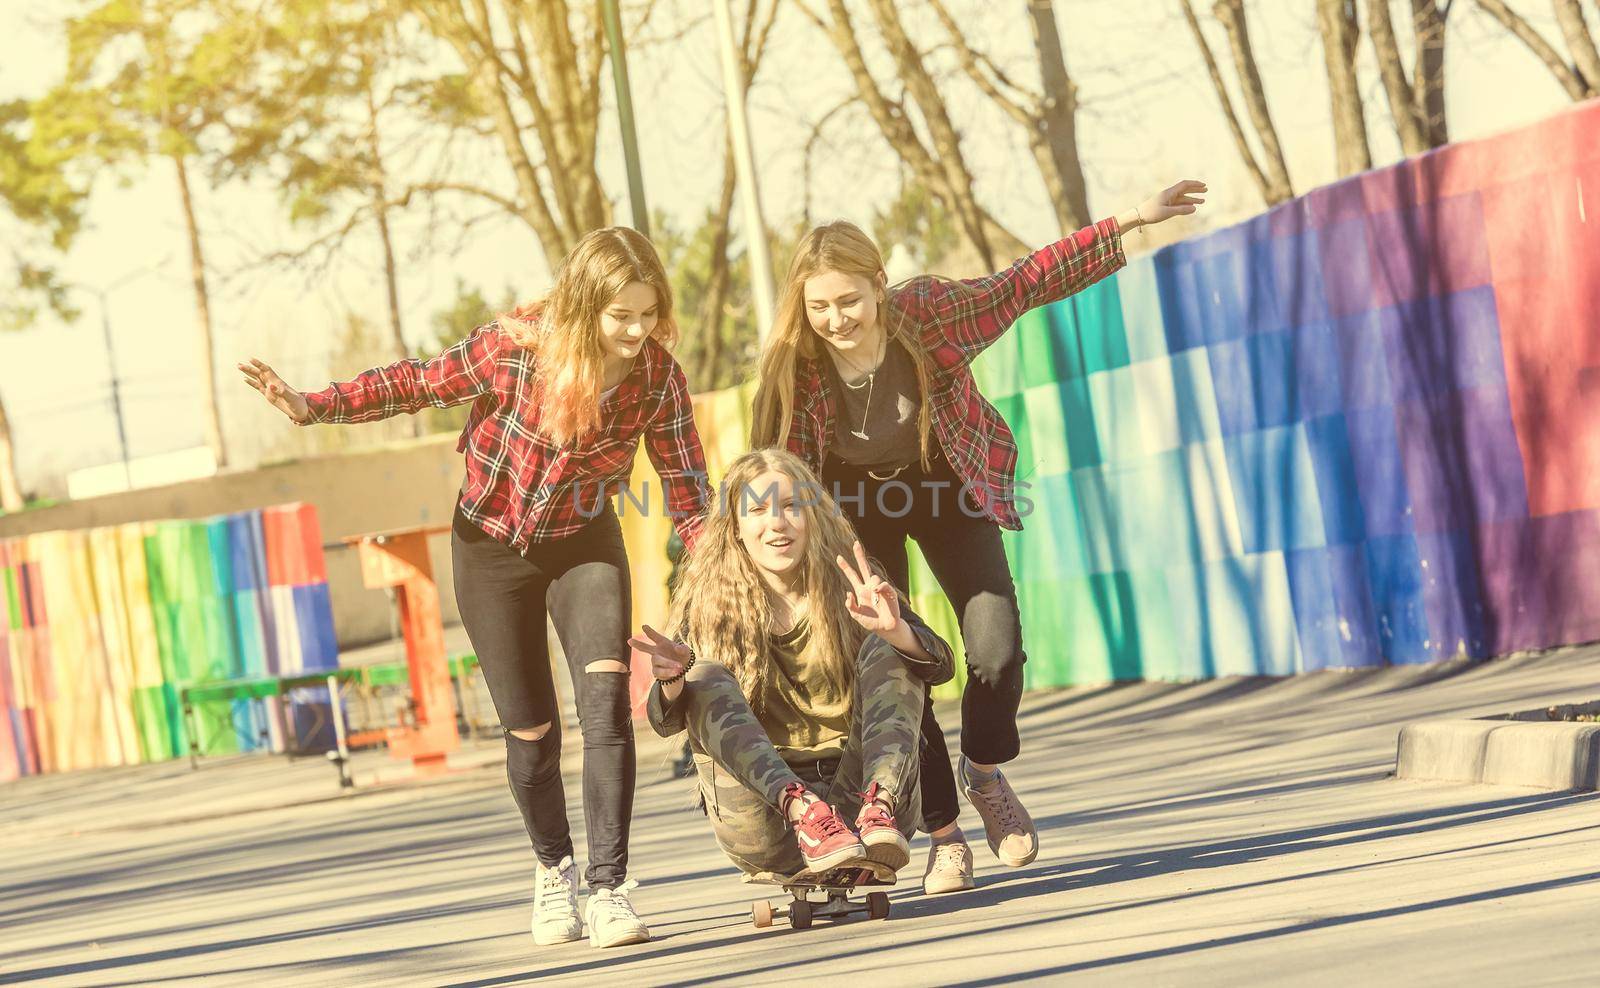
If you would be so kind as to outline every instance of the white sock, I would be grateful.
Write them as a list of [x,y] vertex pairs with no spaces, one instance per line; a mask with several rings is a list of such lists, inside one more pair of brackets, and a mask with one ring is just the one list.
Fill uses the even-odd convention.
[[963,777],[971,788],[980,788],[996,780],[1000,774],[998,766],[986,772],[976,769],[970,761],[963,761]]

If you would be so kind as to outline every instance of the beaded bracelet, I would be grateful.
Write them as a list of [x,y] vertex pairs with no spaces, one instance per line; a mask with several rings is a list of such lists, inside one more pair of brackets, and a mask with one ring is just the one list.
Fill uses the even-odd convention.
[[696,659],[692,646],[688,647],[690,652],[688,661],[677,675],[667,679],[662,679],[656,676],[655,681],[663,686],[678,682],[684,678],[689,670],[694,666]]

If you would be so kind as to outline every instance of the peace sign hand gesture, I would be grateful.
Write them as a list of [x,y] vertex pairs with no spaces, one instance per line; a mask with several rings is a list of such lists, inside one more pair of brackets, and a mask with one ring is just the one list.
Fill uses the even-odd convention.
[[692,653],[688,646],[674,641],[646,624],[642,626],[644,638],[636,634],[628,639],[628,644],[650,656],[652,677],[663,682],[675,680],[684,674],[692,663]]
[[253,358],[236,366],[244,375],[247,384],[265,396],[270,404],[281,411],[297,424],[304,424],[310,417],[309,405],[302,393],[288,386],[272,368],[259,359]]
[[900,605],[896,589],[872,570],[862,545],[858,540],[853,546],[855,561],[854,567],[842,556],[836,556],[836,561],[850,582],[851,590],[846,594],[845,604],[854,620],[867,631],[886,637],[901,626]]

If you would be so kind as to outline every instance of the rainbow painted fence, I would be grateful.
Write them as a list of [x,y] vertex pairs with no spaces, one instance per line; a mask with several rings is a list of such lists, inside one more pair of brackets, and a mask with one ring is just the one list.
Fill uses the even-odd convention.
[[[1021,599],[1030,688],[1136,678],[1184,679],[1481,657],[1600,638],[1600,101],[1592,101],[1519,132],[1450,147],[1315,191],[1243,224],[1161,250],[1079,296],[1029,315],[973,365],[980,385],[1014,427],[1022,452],[1019,476],[1031,505],[1023,532],[1005,536]],[[156,760],[187,750],[175,692],[190,681],[335,668],[336,652],[315,512],[304,505],[210,519],[36,535],[0,543],[0,776]],[[625,501],[619,507],[634,573],[636,619],[657,622],[664,612],[668,520],[657,503],[646,516]],[[696,414],[714,477],[746,447],[750,387],[696,396]],[[208,752],[282,744],[269,711],[249,707],[201,716]],[[955,619],[915,553],[913,603],[955,644]],[[660,492],[646,457],[636,458],[633,490]],[[647,665],[635,662],[636,688],[648,677]]]
[[[976,380],[1017,432],[1031,512],[1006,540],[1019,590],[1031,687],[1141,678],[1183,679],[1480,657],[1600,638],[1600,102],[1593,101],[1517,133],[1453,146],[1315,191],[1243,224],[1166,248],[1071,300],[1031,313],[975,363]],[[748,391],[699,396],[695,405],[714,474],[745,447]],[[921,562],[914,562],[913,601],[954,643],[956,623]],[[665,527],[636,517],[628,523],[634,561],[654,560]],[[636,614],[657,616],[663,603],[653,571],[636,574]]]
[[[0,543],[0,780],[31,774],[155,761],[187,753],[190,738],[178,705],[178,690],[190,683],[247,676],[284,675],[335,667],[337,658],[318,521],[310,505],[286,505],[203,520],[137,523],[95,530],[41,533]],[[196,713],[201,746],[208,754],[282,747],[275,711],[255,700],[201,706]]]

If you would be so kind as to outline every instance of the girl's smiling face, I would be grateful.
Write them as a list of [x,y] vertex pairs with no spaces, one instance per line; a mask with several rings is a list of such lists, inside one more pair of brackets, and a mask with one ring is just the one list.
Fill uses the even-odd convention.
[[658,318],[659,302],[655,288],[641,281],[633,281],[624,286],[602,311],[600,319],[600,336],[603,350],[607,356],[622,360],[632,359],[641,351],[644,342],[655,330]]
[[874,279],[830,269],[821,271],[804,281],[804,305],[807,319],[812,330],[827,344],[842,352],[857,351],[870,355],[876,352],[880,327],[880,298],[884,290],[885,276],[881,271]]
[[788,475],[774,469],[758,475],[749,486],[735,495],[739,498],[738,533],[740,541],[756,566],[763,574],[780,579],[794,577],[804,557],[807,537],[807,522],[801,495]]

